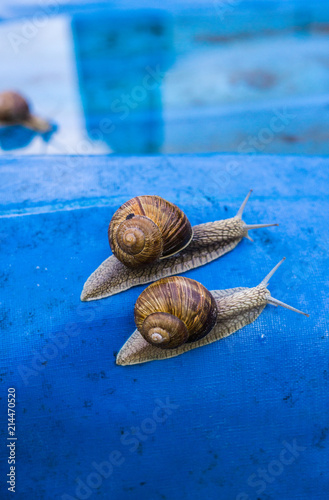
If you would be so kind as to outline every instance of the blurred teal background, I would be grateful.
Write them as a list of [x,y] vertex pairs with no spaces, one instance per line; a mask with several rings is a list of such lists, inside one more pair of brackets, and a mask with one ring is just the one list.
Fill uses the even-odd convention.
[[[1,153],[48,154],[132,154],[213,152],[311,154],[329,154],[329,3],[321,0],[310,2],[302,0],[270,0],[248,1],[243,0],[185,1],[156,3],[148,1],[130,2],[49,2],[1,2],[0,43],[1,70],[0,90],[17,89],[30,98],[36,113],[56,123],[59,129],[49,137],[41,137],[18,127],[0,130]],[[278,113],[285,116],[280,128],[273,130],[272,123]]]

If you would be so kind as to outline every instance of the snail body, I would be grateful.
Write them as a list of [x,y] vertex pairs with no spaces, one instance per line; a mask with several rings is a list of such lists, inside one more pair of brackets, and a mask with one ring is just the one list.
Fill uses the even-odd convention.
[[[283,258],[257,287],[249,288],[242,287],[224,290],[207,291],[203,286],[193,280],[181,277],[169,277],[154,283],[144,290],[137,300],[135,307],[135,320],[137,328],[118,353],[116,361],[118,365],[131,365],[156,360],[171,358],[193,349],[203,346],[225,337],[253,322],[261,313],[267,304],[279,305],[301,314],[306,314],[272,297],[267,287],[271,277],[284,260]],[[163,326],[162,318],[158,315],[168,314],[167,310],[185,325],[188,335],[182,333],[174,326],[170,332],[170,322],[165,323],[168,327],[169,333]],[[201,336],[193,337],[193,329],[196,323],[200,325],[204,325]],[[168,337],[171,337],[168,346],[166,342]],[[152,334],[156,340],[152,342]],[[153,316],[155,321],[149,320]],[[159,339],[165,337],[164,342]]]
[[[161,210],[162,219],[166,232],[161,228],[160,233],[170,233],[175,236],[168,247],[163,244],[164,251],[157,250],[155,260],[150,259],[147,263],[137,263],[138,257],[132,265],[128,265],[122,262],[114,255],[105,260],[88,279],[85,284],[81,296],[81,301],[95,300],[107,297],[141,284],[145,284],[166,277],[182,273],[203,265],[214,260],[235,248],[244,237],[249,239],[248,230],[257,228],[273,226],[278,224],[263,224],[247,225],[242,219],[243,211],[252,191],[250,191],[241,206],[236,216],[231,218],[197,225],[192,228],[185,215],[176,207],[178,211],[174,217],[170,210],[170,217],[165,210]],[[115,247],[117,243],[113,241],[120,224],[124,222],[130,223],[141,216],[139,212],[135,217],[134,209],[119,223],[115,214],[110,224],[109,231],[110,247],[119,255]],[[143,198],[158,205],[162,198],[149,196],[137,198]],[[133,200],[122,206],[126,211],[128,203],[131,211]],[[176,206],[167,202],[165,202],[170,206]],[[137,208],[140,209],[140,202]]]
[[16,92],[10,91],[7,91],[0,93],[0,124],[7,125],[21,125],[41,133],[50,132],[51,126],[47,121],[33,115],[30,111],[29,105],[25,98]]

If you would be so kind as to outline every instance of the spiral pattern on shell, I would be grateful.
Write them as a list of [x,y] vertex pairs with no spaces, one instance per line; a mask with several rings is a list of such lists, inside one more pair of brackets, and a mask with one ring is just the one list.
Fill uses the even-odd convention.
[[30,115],[29,107],[27,101],[19,94],[15,92],[9,91],[5,91],[0,94],[0,120],[6,122],[19,122],[27,119]]
[[145,289],[138,298],[135,305],[134,314],[136,326],[145,339],[150,343],[160,348],[171,349],[179,346],[187,342],[194,342],[201,339],[209,333],[215,325],[217,317],[217,308],[215,300],[210,292],[202,285],[196,281],[188,278],[174,276],[159,280]]
[[179,252],[189,244],[193,235],[192,227],[184,213],[175,205],[158,196],[140,196],[129,200],[118,209],[113,216],[108,229],[108,235],[112,253],[123,263],[129,267],[137,267]]

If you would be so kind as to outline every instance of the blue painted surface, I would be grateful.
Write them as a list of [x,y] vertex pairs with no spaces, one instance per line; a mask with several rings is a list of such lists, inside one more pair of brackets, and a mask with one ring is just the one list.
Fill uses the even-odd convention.
[[[123,500],[157,499],[294,500],[324,500],[328,498],[328,346],[328,183],[329,161],[324,158],[201,155],[152,157],[18,158],[7,157],[0,160],[1,240],[1,383],[2,387],[1,442],[6,436],[5,394],[8,386],[17,387],[17,500],[91,498]],[[84,281],[108,254],[107,224],[118,205],[134,195],[156,193],[182,206],[193,224],[233,216],[249,188],[255,189],[244,214],[246,222],[279,222],[281,227],[253,231],[254,244],[245,240],[233,251],[217,261],[185,274],[202,282],[209,289],[256,285],[283,255],[287,261],[270,282],[272,295],[312,314],[309,319],[286,310],[268,306],[257,321],[224,340],[166,361],[128,367],[115,366],[115,354],[134,329],[132,310],[135,301],[143,286],[95,303],[80,303],[79,298]],[[116,451],[112,475],[88,492],[77,491],[77,480],[97,485],[96,467]],[[154,422],[158,400],[167,401],[176,406],[163,422]],[[2,479],[7,472],[4,445],[0,446]],[[296,443],[295,456],[285,450]],[[1,481],[1,498],[9,498]],[[264,469],[269,482],[258,479]],[[133,432],[143,433],[133,440]]]
[[[0,89],[15,88],[31,98],[35,112],[57,123],[58,129],[48,140],[15,128],[0,132],[0,154],[102,154],[106,153],[129,154],[227,152],[246,152],[284,154],[329,154],[329,58],[329,4],[321,0],[310,3],[303,0],[257,1],[231,0],[162,2],[155,6],[151,0],[115,2],[63,2],[54,5],[38,4],[34,1],[13,3],[6,0],[1,5],[3,12],[0,24],[0,57],[3,62]],[[288,117],[278,128],[271,125],[277,113],[286,113]],[[150,87],[145,87],[145,78],[156,73],[157,78],[149,80]]]

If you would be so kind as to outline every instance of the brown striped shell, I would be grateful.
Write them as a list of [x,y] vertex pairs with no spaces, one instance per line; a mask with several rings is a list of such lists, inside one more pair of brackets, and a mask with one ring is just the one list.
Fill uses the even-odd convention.
[[109,240],[112,252],[126,266],[134,268],[177,253],[185,248],[191,241],[193,234],[192,227],[185,214],[175,205],[158,196],[138,196],[125,203],[115,212],[110,223],[108,231]]
[[217,317],[217,308],[215,300],[210,292],[202,285],[194,280],[183,277],[174,276],[159,280],[146,288],[137,299],[134,311],[135,323],[142,336],[151,344],[160,348],[168,349],[175,348],[187,342],[195,342],[206,336],[214,327]]
[[15,92],[9,91],[5,91],[0,94],[0,120],[8,123],[13,122],[13,123],[22,121],[27,119],[30,115],[29,107],[27,101],[19,94]]

